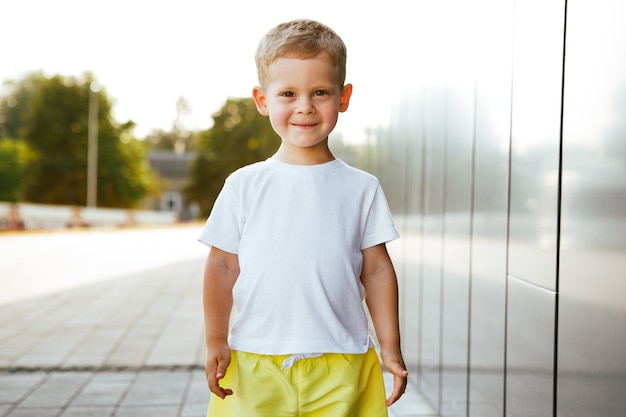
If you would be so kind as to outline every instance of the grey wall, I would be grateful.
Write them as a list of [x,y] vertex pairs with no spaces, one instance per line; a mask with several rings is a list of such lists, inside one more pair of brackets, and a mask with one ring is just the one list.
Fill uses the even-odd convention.
[[[403,87],[387,121],[372,127],[366,167],[380,178],[404,237],[393,246],[401,287],[401,316],[405,356],[415,384],[442,416],[581,416],[626,416],[626,24],[626,4],[617,0],[533,0],[517,1],[469,2],[465,10],[451,9],[431,17],[438,20],[438,29],[406,41],[410,47],[398,48],[413,57],[414,75],[399,81]],[[448,38],[440,50],[429,47],[429,39]]]

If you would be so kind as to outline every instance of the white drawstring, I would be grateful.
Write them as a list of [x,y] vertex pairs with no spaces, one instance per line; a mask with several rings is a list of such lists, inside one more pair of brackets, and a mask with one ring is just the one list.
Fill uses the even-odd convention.
[[323,356],[323,353],[309,353],[307,354],[295,354],[288,357],[284,360],[281,369],[288,369],[292,368],[295,363],[301,360],[309,358],[315,358]]

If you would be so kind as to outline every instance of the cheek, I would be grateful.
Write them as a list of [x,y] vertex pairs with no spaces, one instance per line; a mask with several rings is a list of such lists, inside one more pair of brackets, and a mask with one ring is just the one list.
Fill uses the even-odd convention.
[[284,107],[280,106],[276,106],[272,108],[272,109],[269,113],[270,120],[273,124],[275,123],[277,124],[284,123],[288,120],[290,113],[288,109]]
[[270,113],[269,116],[269,120],[272,127],[275,132],[280,136],[282,136],[282,132],[286,131],[286,126],[287,122],[285,117],[282,114],[278,113]]
[[324,111],[325,119],[328,121],[337,121],[339,116],[338,114],[339,112],[339,108],[334,106],[328,106]]

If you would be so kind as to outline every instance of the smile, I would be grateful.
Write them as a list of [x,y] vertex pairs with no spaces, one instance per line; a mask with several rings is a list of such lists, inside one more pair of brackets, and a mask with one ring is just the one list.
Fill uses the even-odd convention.
[[303,124],[293,123],[292,126],[302,129],[309,129],[313,128],[317,126],[317,124]]

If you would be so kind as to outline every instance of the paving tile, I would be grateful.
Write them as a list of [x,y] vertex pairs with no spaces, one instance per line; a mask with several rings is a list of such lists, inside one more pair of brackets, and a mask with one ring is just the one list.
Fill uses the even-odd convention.
[[36,368],[55,367],[62,363],[66,353],[61,351],[40,351],[38,350],[29,352],[18,358],[13,364],[14,367],[23,368]]
[[207,356],[206,346],[203,339],[200,345],[196,354],[196,363],[204,367],[206,362],[206,354]]
[[71,351],[75,350],[80,343],[85,337],[84,331],[79,329],[69,330],[63,327],[57,325],[57,330],[41,341],[31,350],[21,356],[15,362],[15,366],[22,367],[53,367],[58,366],[63,363],[65,359]]
[[42,305],[36,307],[36,313],[32,314],[26,314],[22,320],[26,325],[25,329],[30,333],[45,336],[55,332],[59,325],[63,323],[70,318],[74,311],[65,306],[57,295],[52,295],[48,297],[40,297],[35,299],[40,301]]
[[106,366],[133,366],[140,367],[145,365],[145,361],[149,351],[153,344],[156,336],[137,335],[133,335],[124,339],[113,351],[106,360]]
[[68,356],[63,365],[66,367],[99,367],[105,365],[111,353],[123,335],[124,329],[99,329],[92,332],[83,343],[73,352]]
[[206,414],[210,397],[210,392],[206,384],[205,374],[203,370],[190,372],[188,384],[180,417],[204,417]]
[[168,405],[181,404],[183,400],[189,377],[188,372],[173,372],[166,371],[162,372],[142,372],[137,379],[125,398],[122,407],[129,407],[141,405]]
[[131,382],[135,380],[139,371],[101,371],[96,373],[95,372],[92,382],[127,382]]
[[61,408],[57,407],[41,407],[33,408],[25,407],[21,407],[14,410],[9,414],[5,417],[55,417],[61,412]]
[[185,404],[201,404],[208,405],[210,397],[210,393],[209,389],[207,385],[206,378],[204,371],[200,370],[201,371],[195,371],[191,374],[191,378],[189,384],[185,400]]
[[33,347],[40,343],[44,337],[36,334],[28,334],[26,329],[24,332],[17,336],[11,338],[0,345],[0,366],[5,368],[14,367],[19,358],[31,351]]
[[178,416],[179,410],[179,406],[152,406],[130,407],[123,407],[119,409],[115,415],[115,417],[173,417]]
[[14,374],[10,372],[5,374],[0,374],[0,404],[4,405],[7,404],[11,405],[15,404],[36,387],[46,378],[46,374],[42,373]]
[[205,417],[207,413],[208,406],[208,402],[206,403],[197,403],[189,404],[185,403],[181,411],[180,417]]
[[7,355],[3,355],[3,352],[0,352],[0,369],[8,369],[13,367],[14,360],[15,359]]
[[19,317],[19,313],[14,313],[9,310],[5,308],[0,307],[0,315],[3,319],[0,322],[0,346],[6,342],[12,339],[17,335],[19,335],[22,330],[16,323],[15,317]]
[[125,394],[131,386],[134,380],[134,375],[128,374],[128,378],[120,378],[116,379],[106,378],[100,375],[89,382],[71,404],[72,409],[78,406],[115,406],[119,404]]
[[73,397],[79,393],[83,385],[92,377],[92,373],[81,373],[70,372],[66,373],[53,373],[31,394],[20,404],[20,408],[25,407],[61,407],[69,403]]
[[146,361],[146,365],[201,365],[197,361],[197,357],[196,353],[204,342],[204,329],[199,319],[198,322],[191,321],[187,323],[174,322],[163,330],[161,334],[155,342],[153,347]]
[[60,417],[110,417],[113,413],[116,407],[110,406],[80,406],[76,407],[67,408]]

